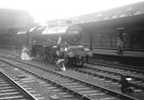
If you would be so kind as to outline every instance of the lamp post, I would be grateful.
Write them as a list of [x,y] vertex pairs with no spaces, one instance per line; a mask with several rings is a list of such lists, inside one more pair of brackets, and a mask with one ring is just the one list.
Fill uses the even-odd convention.
[[26,43],[28,49],[30,46],[30,34],[28,30],[26,33]]

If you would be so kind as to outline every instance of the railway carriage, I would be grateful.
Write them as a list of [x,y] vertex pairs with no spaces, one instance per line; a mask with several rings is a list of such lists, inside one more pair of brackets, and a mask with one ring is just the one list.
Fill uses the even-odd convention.
[[[119,32],[122,31],[126,34],[123,37],[125,38],[124,47],[125,50],[138,51],[144,51],[144,33],[143,35],[144,29],[144,14],[141,15],[130,16],[126,17],[120,18],[108,20],[105,20],[96,22],[92,22],[80,24],[75,25],[71,26],[68,30],[69,33],[69,31],[72,33],[78,33],[82,34],[78,37],[80,43],[85,45],[94,50],[95,49],[108,49],[106,50],[112,49],[116,50],[117,48],[117,40]],[[78,28],[75,28],[76,27]],[[123,30],[120,30],[121,29]]]
[[[119,63],[129,64],[142,66],[144,65],[143,61],[144,55],[144,27],[144,14],[139,14],[141,15],[136,15],[124,17],[121,17],[113,19],[105,20],[94,22],[83,23],[70,26],[70,28],[66,31],[71,31],[70,33],[74,32],[75,33],[80,33],[79,38],[79,40],[78,38],[80,44],[84,45],[91,50],[95,58],[101,61],[102,60],[115,61]],[[123,43],[119,43],[119,34],[120,34],[123,33],[123,41],[120,41]],[[119,48],[119,45],[123,44],[122,48]],[[79,28],[74,28],[77,27]]]

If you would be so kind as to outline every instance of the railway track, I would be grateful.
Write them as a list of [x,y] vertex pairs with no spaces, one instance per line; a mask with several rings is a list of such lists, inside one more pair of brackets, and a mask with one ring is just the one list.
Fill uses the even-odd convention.
[[[106,69],[105,71],[103,67],[99,68],[100,67],[96,68],[98,67],[93,68],[89,67],[85,67],[81,68],[78,68],[74,70],[76,71],[87,74],[97,77],[102,78],[106,81],[108,81],[105,83],[109,82],[109,85],[111,82],[111,86],[113,84],[117,84],[118,88],[119,86],[120,80],[122,75],[125,76],[126,75],[127,76],[126,74],[118,73],[118,70],[116,73],[116,70],[112,72],[112,70],[108,71]],[[136,90],[140,89],[138,90],[143,91],[144,89],[144,82],[142,78],[135,77],[134,74],[132,77],[132,74],[128,76],[131,77],[132,79],[132,80],[128,82],[132,85],[131,86],[135,87],[135,90],[138,89]]]
[[[15,80],[18,80],[18,83],[23,84],[21,85],[25,87],[24,88],[28,89],[31,93],[32,91],[32,94],[36,94],[34,92],[34,88],[36,88],[43,92],[44,90],[45,94],[48,94],[49,96],[44,97],[40,97],[36,100],[54,100],[52,99],[56,100],[54,99],[59,100],[82,100],[80,99],[81,97],[77,95],[76,94],[69,91],[63,87],[58,84],[55,83],[51,81],[46,80],[35,75],[36,76],[32,75],[30,74],[32,73],[25,72],[17,68],[14,68],[14,67],[10,65],[10,66],[5,65],[5,63],[1,62],[0,63],[4,63],[2,64],[6,66],[2,69],[6,69],[4,70],[8,73],[12,73],[13,75],[12,75]],[[35,82],[39,83],[38,85],[38,89],[36,85],[37,84],[30,84],[33,85],[35,86],[28,87],[27,84],[28,83],[37,83]],[[27,79],[28,77],[26,76],[31,76],[34,78]],[[17,73],[18,70],[18,74],[13,74],[13,73]],[[40,96],[40,93],[39,95],[37,94],[35,95]],[[11,70],[13,69],[14,71]],[[13,100],[15,100],[14,98]],[[31,98],[30,100],[32,100]],[[17,77],[14,77],[15,76]]]
[[132,83],[141,85],[142,87],[139,88],[143,88],[144,86],[144,71],[139,69],[135,66],[121,64],[107,63],[106,64],[103,60],[103,62],[97,62],[93,63],[85,64],[85,67],[84,68],[97,71],[105,73],[107,73],[117,76],[117,77],[121,75],[126,76],[128,76],[134,79]]
[[[34,65],[33,65],[19,61],[10,60],[6,59],[0,59],[4,62],[16,67],[20,68],[22,70],[26,71],[26,72],[36,76],[40,78],[51,82],[57,85],[62,88],[66,91],[70,92],[70,93],[75,95],[77,98],[77,95],[80,99],[85,100],[97,100],[95,99],[102,100],[139,100],[131,96],[114,91],[111,90],[103,87],[92,84],[91,84],[88,82],[78,79],[68,76],[66,76],[60,73],[55,72],[51,70],[45,69],[41,67]],[[22,66],[24,67],[19,67]]]
[[31,94],[23,88],[13,80],[1,71],[0,72],[0,100],[39,100],[37,99]]
[[128,70],[122,69],[120,69],[113,67],[112,68],[98,65],[97,66],[95,65],[85,64],[85,66],[81,68],[78,68],[74,69],[74,70],[79,72],[85,74],[91,75],[98,78],[99,80],[103,80],[103,82],[107,85],[105,86],[114,87],[116,89],[120,89],[120,82],[121,76],[128,76],[132,78],[131,82],[130,80],[129,82],[131,86],[133,91],[133,95],[138,95],[136,94],[144,95],[144,74],[141,72],[142,73],[138,72],[137,72],[133,70],[132,71],[127,69]]
[[95,72],[96,73],[95,76],[96,74],[102,77],[108,78],[115,81],[119,82],[120,81],[120,77],[121,75],[126,76],[128,76],[134,79],[130,82],[131,84],[131,85],[135,86],[135,87],[144,89],[144,73],[142,73],[135,71],[128,70],[116,68],[111,68],[106,66],[102,66],[96,65],[85,64],[85,67],[84,67],[80,69],[77,69],[82,72],[86,72],[90,73],[90,71],[93,76]]
[[136,66],[123,64],[118,63],[114,62],[102,61],[97,61],[90,59],[93,60],[88,63],[94,65],[106,66],[110,68],[115,68],[121,70],[125,70],[134,72],[143,73],[144,73],[144,71],[142,67],[140,69],[140,66]]

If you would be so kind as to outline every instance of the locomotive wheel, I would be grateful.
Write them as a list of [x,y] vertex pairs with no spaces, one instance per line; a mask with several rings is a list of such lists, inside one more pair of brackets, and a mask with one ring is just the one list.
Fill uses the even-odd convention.
[[79,67],[83,67],[84,63],[84,57],[80,58],[77,57],[76,60],[76,66]]
[[66,57],[65,60],[65,66],[68,66],[66,67],[72,68],[74,66],[73,62],[73,58],[69,57]]

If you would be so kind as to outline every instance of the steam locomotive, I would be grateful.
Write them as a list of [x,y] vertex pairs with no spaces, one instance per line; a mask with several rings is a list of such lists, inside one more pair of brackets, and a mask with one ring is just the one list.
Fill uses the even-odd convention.
[[[44,62],[45,63],[50,63],[54,64],[57,60],[63,58],[66,66],[83,66],[83,64],[87,61],[88,57],[92,55],[90,52],[90,49],[83,45],[82,45],[78,39],[80,36],[80,34],[78,33],[75,34],[75,33],[70,34],[66,32],[67,33],[59,34],[48,34],[44,35],[40,34],[31,34],[31,41],[32,39],[31,48],[31,56],[37,59],[37,58]],[[34,31],[33,33],[35,33]]]

